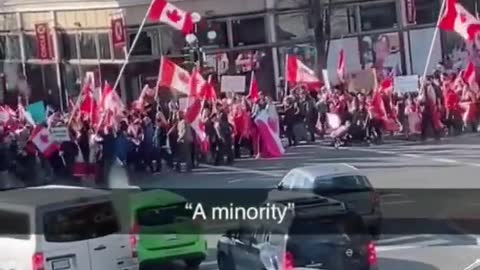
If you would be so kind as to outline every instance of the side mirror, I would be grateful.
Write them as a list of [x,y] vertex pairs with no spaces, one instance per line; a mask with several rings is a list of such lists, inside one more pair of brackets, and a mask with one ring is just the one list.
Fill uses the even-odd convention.
[[283,184],[284,183],[280,183],[276,186],[277,190],[283,190],[284,189]]

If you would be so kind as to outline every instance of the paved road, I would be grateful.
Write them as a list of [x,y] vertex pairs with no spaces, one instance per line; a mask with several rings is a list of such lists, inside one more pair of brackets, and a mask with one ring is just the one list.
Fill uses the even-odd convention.
[[[213,167],[204,165],[192,174],[170,174],[145,178],[137,183],[144,187],[177,189],[196,196],[220,199],[217,194],[225,193],[229,190],[235,190],[245,199],[245,190],[250,188],[249,202],[262,197],[260,190],[273,187],[286,172],[295,167],[323,163],[333,163],[337,162],[351,164],[365,171],[369,176],[374,186],[382,192],[382,197],[384,212],[391,222],[385,228],[389,234],[385,235],[377,243],[379,257],[380,269],[401,270],[407,269],[411,270],[464,269],[480,258],[480,249],[474,229],[480,226],[468,226],[472,221],[463,224],[452,218],[480,217],[480,142],[480,135],[467,135],[461,137],[444,139],[440,142],[428,142],[424,144],[401,141],[392,141],[380,146],[344,148],[337,150],[317,144],[300,146],[289,150],[283,158],[267,160],[250,159],[238,161],[232,166]],[[215,242],[218,236],[212,235],[208,237],[211,248],[211,255],[202,266],[203,270],[217,269],[215,262]],[[415,218],[426,223],[419,226],[405,218]],[[463,190],[452,191],[449,189],[469,189],[469,193]],[[233,192],[224,197],[233,198],[235,193]],[[394,221],[402,221],[407,223],[399,225]],[[206,189],[210,189],[207,196],[203,193]],[[223,189],[216,193],[211,189]]]

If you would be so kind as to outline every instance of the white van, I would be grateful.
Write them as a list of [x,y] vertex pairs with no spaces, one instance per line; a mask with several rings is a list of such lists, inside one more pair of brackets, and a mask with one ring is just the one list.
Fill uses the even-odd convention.
[[118,218],[109,192],[87,188],[63,186],[45,186],[4,191],[0,193],[0,270],[138,270],[138,263],[135,252],[131,247],[129,235],[121,233]]

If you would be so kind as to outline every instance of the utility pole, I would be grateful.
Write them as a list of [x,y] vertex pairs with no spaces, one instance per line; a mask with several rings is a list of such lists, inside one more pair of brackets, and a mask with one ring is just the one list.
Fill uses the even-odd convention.
[[330,0],[326,4],[321,0],[310,0],[310,4],[312,12],[311,16],[312,20],[312,25],[314,26],[315,40],[315,46],[317,50],[317,54],[318,68],[317,72],[321,72],[321,70],[327,68],[327,59],[329,46],[330,34]]

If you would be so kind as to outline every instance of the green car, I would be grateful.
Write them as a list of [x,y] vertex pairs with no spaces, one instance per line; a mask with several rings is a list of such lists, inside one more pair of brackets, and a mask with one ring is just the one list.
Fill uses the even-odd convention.
[[153,190],[149,191],[129,192],[129,204],[131,243],[134,251],[138,257],[140,265],[140,269],[147,269],[154,268],[158,265],[174,261],[181,260],[190,268],[197,268],[206,258],[208,249],[206,241],[202,235],[202,227],[192,220],[193,211],[185,209],[186,199],[180,195],[164,190]]

